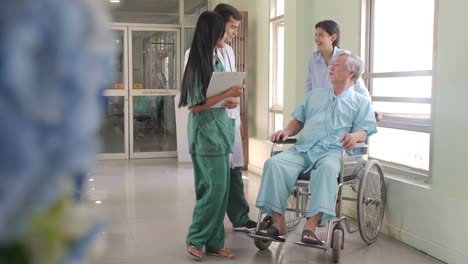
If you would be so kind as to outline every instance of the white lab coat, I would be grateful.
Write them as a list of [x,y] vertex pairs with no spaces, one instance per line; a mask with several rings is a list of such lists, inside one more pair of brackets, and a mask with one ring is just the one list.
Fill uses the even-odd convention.
[[[240,116],[240,106],[233,109],[226,109],[229,117],[235,119],[235,139],[233,148],[233,152],[231,158],[231,168],[238,167],[244,167],[243,149],[240,128],[241,123]],[[226,72],[236,72],[235,61],[235,56],[232,47],[227,44],[226,43],[223,49],[217,49],[218,57],[222,64]],[[188,49],[185,53],[184,65],[186,65],[188,60],[190,49]]]

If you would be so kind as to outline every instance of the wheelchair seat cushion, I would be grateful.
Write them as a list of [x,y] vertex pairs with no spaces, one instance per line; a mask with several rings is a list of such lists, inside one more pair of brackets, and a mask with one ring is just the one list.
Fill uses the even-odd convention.
[[[311,171],[307,171],[309,172],[301,172],[298,177],[297,180],[310,181],[310,177]],[[354,178],[350,178],[344,177],[344,182],[346,182],[346,181],[354,179],[355,177]],[[340,182],[340,178],[338,174],[337,181],[339,185]]]
[[310,179],[310,175],[311,171],[307,171],[309,172],[302,172],[300,173],[298,179],[296,180],[302,180],[309,181]]

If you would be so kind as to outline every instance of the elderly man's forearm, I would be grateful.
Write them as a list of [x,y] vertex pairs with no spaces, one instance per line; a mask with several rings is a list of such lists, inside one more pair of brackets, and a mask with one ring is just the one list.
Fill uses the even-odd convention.
[[292,119],[289,123],[288,125],[283,131],[287,133],[289,137],[290,136],[293,136],[300,132],[304,126],[304,124],[296,119]]
[[357,142],[364,142],[366,140],[367,136],[367,131],[363,130],[359,130],[361,131],[357,131],[353,133],[352,133],[355,138],[356,138]]

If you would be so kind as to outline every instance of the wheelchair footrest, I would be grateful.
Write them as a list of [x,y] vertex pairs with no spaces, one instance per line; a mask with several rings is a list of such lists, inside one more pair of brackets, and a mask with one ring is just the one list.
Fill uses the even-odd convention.
[[326,245],[327,244],[323,241],[322,240],[323,244],[324,245],[319,245],[304,243],[300,241],[296,241],[298,242],[292,242],[295,244],[302,246],[314,248],[321,249],[326,251],[327,250]]
[[249,236],[256,239],[267,240],[271,241],[278,242],[282,243],[286,241],[284,238],[280,237],[275,238],[264,236],[258,235],[254,233],[249,233],[248,236]]

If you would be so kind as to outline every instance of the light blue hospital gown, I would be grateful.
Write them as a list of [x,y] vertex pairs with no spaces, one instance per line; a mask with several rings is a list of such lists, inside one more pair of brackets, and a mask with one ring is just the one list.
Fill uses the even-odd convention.
[[333,89],[317,89],[310,92],[303,103],[292,113],[292,117],[304,124],[300,138],[294,146],[283,152],[270,158],[265,162],[261,184],[256,204],[258,208],[269,215],[274,211],[284,215],[288,196],[289,196],[300,172],[311,170],[310,184],[311,200],[306,216],[311,217],[323,211],[321,222],[326,222],[335,216],[335,206],[334,199],[337,188],[337,177],[341,168],[341,157],[342,145],[338,140],[346,134],[362,130],[367,131],[368,137],[376,132],[376,122],[370,101],[367,97],[355,92],[352,86],[335,97]]

